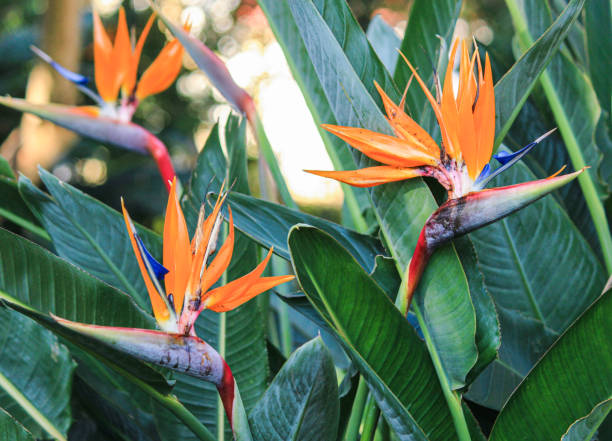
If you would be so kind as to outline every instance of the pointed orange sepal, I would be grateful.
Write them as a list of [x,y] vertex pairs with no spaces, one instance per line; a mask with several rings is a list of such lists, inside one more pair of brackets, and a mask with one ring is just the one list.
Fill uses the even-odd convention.
[[183,305],[185,292],[191,267],[192,254],[186,222],[176,193],[176,176],[172,182],[165,217],[163,237],[163,264],[169,271],[165,278],[166,291],[168,295],[172,294],[176,311],[179,316]]
[[206,308],[219,312],[223,312],[231,310],[246,302],[252,298],[268,289],[293,279],[293,275],[264,278],[260,278],[272,254],[273,250],[271,249],[263,261],[253,270],[248,274],[225,285],[210,291],[207,295],[204,303]]
[[94,52],[95,81],[98,92],[104,101],[111,102],[116,99],[118,90],[115,90],[116,76],[115,64],[113,62],[113,46],[98,14],[94,10],[93,17],[94,38],[93,36]]
[[435,166],[438,162],[437,157],[423,151],[414,143],[407,140],[399,139],[395,137],[361,128],[330,125],[325,124],[321,126],[346,142],[372,159],[387,165],[399,167],[413,167],[425,165],[430,165]]
[[136,96],[140,101],[148,96],[162,92],[172,84],[180,72],[184,50],[178,39],[174,39],[165,46],[151,65],[146,69],[138,83],[136,91]]
[[439,157],[440,150],[438,146],[428,133],[403,111],[403,105],[404,97],[399,106],[393,102],[375,80],[374,84],[383,102],[387,114],[387,118],[396,135],[401,138],[411,143],[417,148],[435,157]]
[[123,91],[126,96],[133,94],[136,82],[138,67],[143,47],[154,21],[155,16],[154,12],[148,20],[145,27],[141,33],[135,48],[131,53],[129,69],[127,72],[123,82]]
[[228,207],[229,215],[228,224],[229,222],[229,230],[227,238],[217,253],[213,261],[205,270],[200,283],[202,293],[207,292],[210,287],[220,278],[227,268],[229,266],[233,252],[234,242],[234,228],[232,212],[230,207]]
[[320,176],[333,179],[357,187],[370,187],[386,183],[404,180],[420,176],[425,176],[428,174],[425,168],[420,167],[416,168],[402,168],[387,166],[377,166],[362,169],[347,171],[329,171],[303,170],[306,172]]

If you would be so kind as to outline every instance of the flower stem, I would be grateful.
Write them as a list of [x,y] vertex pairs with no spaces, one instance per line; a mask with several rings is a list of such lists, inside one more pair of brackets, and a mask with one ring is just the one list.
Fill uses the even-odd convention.
[[[417,302],[412,302],[412,308],[421,328],[426,345],[440,383],[441,388],[451,415],[459,441],[471,441],[471,439],[461,404],[461,398],[456,392],[451,389],[445,372],[422,313]],[[402,315],[406,316],[410,305],[404,299],[404,293],[407,288],[409,268],[407,268],[403,277],[396,303]]]
[[[584,196],[596,230],[602,251],[607,272],[612,274],[612,237],[603,205],[598,196],[592,174],[588,172],[580,174],[578,181]],[[577,170],[583,168],[586,164],[571,124],[550,77],[546,69],[541,75],[539,80],[548,101],[569,155],[573,166]],[[505,0],[511,14],[521,50],[526,51],[533,43],[533,39],[529,32],[527,24],[515,0]]]
[[360,376],[356,393],[351,411],[351,413],[347,427],[345,432],[344,441],[357,441],[359,438],[359,431],[364,408],[366,403],[366,399],[368,395],[368,389],[367,384],[364,378]]
[[369,395],[368,399],[364,413],[364,419],[363,428],[361,436],[360,441],[371,441],[373,440],[380,415],[380,409],[376,405],[376,403],[372,395]]

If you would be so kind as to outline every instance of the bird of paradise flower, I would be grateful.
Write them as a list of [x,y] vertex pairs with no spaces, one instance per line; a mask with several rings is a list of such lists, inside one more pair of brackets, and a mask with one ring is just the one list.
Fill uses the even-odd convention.
[[361,128],[326,125],[322,126],[371,159],[384,164],[351,171],[305,171],[359,187],[370,187],[417,177],[433,177],[448,191],[448,200],[428,218],[422,230],[407,271],[406,291],[401,310],[407,312],[414,292],[430,256],[438,247],[459,236],[496,221],[533,202],[577,177],[583,170],[557,177],[563,169],[546,179],[492,189],[484,188],[495,177],[512,166],[553,131],[546,133],[528,145],[513,153],[500,152],[493,157],[502,165],[493,171],[489,162],[493,153],[495,126],[495,100],[491,64],[487,53],[483,69],[477,46],[470,58],[466,44],[462,41],[457,94],[453,91],[452,72],[459,43],[457,39],[452,47],[442,89],[436,76],[436,99],[432,94],[411,63],[402,55],[433,108],[441,133],[441,148],[428,133],[404,112],[405,93],[400,103],[396,104],[388,97],[379,85],[375,84],[383,102],[389,123],[394,132],[393,136]]
[[66,69],[38,48],[32,47],[34,52],[64,77],[75,84],[78,89],[95,101],[96,106],[37,105],[23,100],[10,97],[0,97],[0,103],[17,110],[33,114],[84,136],[139,152],[151,154],[157,163],[161,175],[169,190],[169,184],[176,175],[167,150],[163,142],[141,126],[131,122],[133,115],[141,101],[147,97],[164,91],[174,82],[180,71],[184,50],[179,41],[174,39],[167,43],[149,67],[138,77],[138,70],[141,54],[156,14],[152,14],[134,46],[131,41],[127,24],[124,7],[119,10],[117,30],[112,43],[98,15],[94,10],[93,17],[94,76],[97,92],[89,87],[90,80],[84,76]]
[[228,207],[228,233],[222,245],[218,247],[222,223],[221,209],[226,197],[222,188],[212,211],[207,217],[202,205],[194,237],[190,242],[184,216],[177,197],[177,182],[175,177],[171,184],[163,230],[163,264],[158,262],[147,250],[122,202],[123,213],[129,237],[150,298],[154,316],[161,331],[144,329],[108,327],[73,322],[54,316],[55,321],[68,328],[93,338],[142,360],[173,369],[215,383],[236,439],[250,439],[247,419],[231,369],[215,349],[196,336],[194,324],[200,313],[206,309],[221,312],[233,310],[262,292],[293,279],[293,275],[261,277],[272,254],[271,248],[264,260],[249,273],[224,285],[211,289],[229,266],[232,256],[234,244],[234,228],[231,208]]

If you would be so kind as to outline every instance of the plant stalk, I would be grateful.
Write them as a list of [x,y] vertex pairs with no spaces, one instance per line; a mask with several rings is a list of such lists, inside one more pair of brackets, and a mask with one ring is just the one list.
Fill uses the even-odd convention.
[[[598,236],[607,272],[612,274],[612,237],[603,205],[598,195],[591,173],[583,173],[577,178],[584,196]],[[585,161],[566,113],[555,90],[547,69],[541,75],[539,80],[548,101],[574,168],[578,170],[586,165]],[[533,43],[533,39],[530,34],[526,23],[515,0],[505,0],[512,18],[521,50],[525,52]]]
[[344,441],[357,441],[359,438],[359,431],[362,417],[368,394],[368,386],[363,376],[360,376],[357,389],[348,423],[345,432]]
[[363,428],[361,436],[360,441],[373,441],[377,426],[380,415],[380,409],[376,405],[376,403],[372,395],[369,395],[368,399],[364,413],[364,419]]

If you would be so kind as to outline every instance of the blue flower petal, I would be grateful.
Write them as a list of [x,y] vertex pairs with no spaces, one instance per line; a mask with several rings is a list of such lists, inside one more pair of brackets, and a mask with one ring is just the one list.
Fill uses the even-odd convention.
[[[555,128],[541,136],[533,142],[515,152],[511,153],[501,151],[497,154],[493,156],[502,166],[491,172],[489,164],[484,167],[482,172],[476,180],[474,184],[474,189],[477,190],[483,189],[487,184],[491,180],[498,175],[509,168],[517,162],[524,156],[534,147],[557,129]],[[487,175],[483,176],[484,171],[486,170]]]
[[424,336],[421,328],[417,318],[415,314],[409,311],[406,317],[407,320],[417,333],[417,334],[421,340],[424,340]]
[[162,281],[169,270],[167,269],[154,258],[149,252],[144,245],[144,244],[140,238],[136,233],[135,237],[138,242],[140,248],[143,252],[142,254],[144,258],[146,258],[152,269],[157,280]]
[[84,86],[88,84],[89,81],[87,77],[71,71],[61,65],[55,61],[47,54],[35,46],[30,46],[31,50],[39,57],[44,61],[54,68],[58,73],[68,80],[78,85]]

